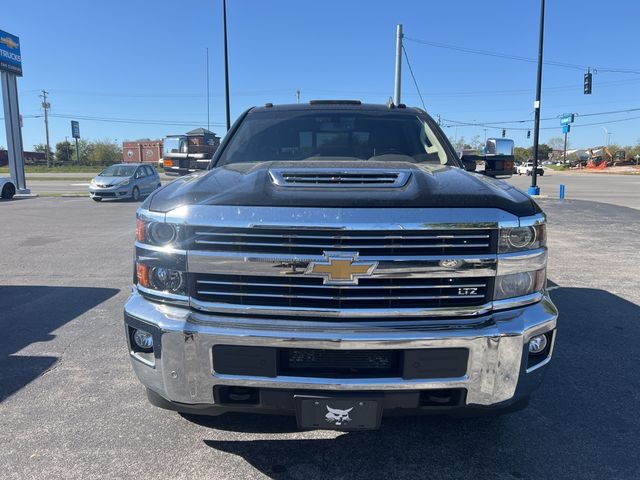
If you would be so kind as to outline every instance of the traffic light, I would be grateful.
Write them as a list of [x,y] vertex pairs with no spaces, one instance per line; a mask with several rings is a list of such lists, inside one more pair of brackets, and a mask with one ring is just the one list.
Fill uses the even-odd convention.
[[504,138],[506,135],[506,129],[503,129],[502,132],[502,137]]
[[592,93],[592,74],[593,73],[589,72],[585,74],[584,75],[584,95],[588,95]]
[[531,134],[531,132],[529,129],[527,132],[527,139],[529,139]]

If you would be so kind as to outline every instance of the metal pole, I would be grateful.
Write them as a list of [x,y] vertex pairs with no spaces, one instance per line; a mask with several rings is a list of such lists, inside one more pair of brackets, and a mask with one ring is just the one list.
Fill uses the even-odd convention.
[[47,167],[51,167],[50,160],[50,147],[49,138],[48,115],[48,110],[50,106],[47,100],[48,91],[42,90],[42,94],[41,96],[43,99],[42,106],[44,110],[44,114],[45,130],[46,140],[45,151]]
[[394,104],[398,106],[401,102],[401,76],[402,54],[402,49],[403,29],[402,24],[397,24],[396,43],[395,73],[394,92]]
[[567,132],[565,132],[564,135],[564,148],[563,163],[567,164],[566,163],[566,159],[567,143]]
[[538,61],[537,74],[536,97],[534,105],[535,116],[534,123],[533,165],[532,178],[532,183],[528,190],[529,195],[537,195],[540,193],[540,189],[537,185],[537,172],[539,149],[539,130],[540,118],[541,90],[542,76],[543,54],[544,22],[545,4],[545,0],[541,0],[540,28],[539,33],[539,40]]
[[17,189],[17,193],[26,194],[31,193],[26,187],[26,182],[24,168],[24,161],[22,137],[20,118],[16,75],[2,70],[0,77],[1,78],[4,113],[9,169],[10,175]]
[[226,127],[227,131],[229,130],[231,125],[230,118],[229,90],[228,56],[227,35],[227,19],[226,0],[223,0],[223,19],[224,41],[224,54],[225,76],[225,89],[226,111]]
[[76,156],[76,161],[78,165],[80,164],[79,149],[78,138],[75,138]]
[[206,51],[206,78],[207,106],[207,129],[210,130],[210,95],[209,88],[210,90],[209,83],[210,85],[209,78],[209,50],[207,46]]

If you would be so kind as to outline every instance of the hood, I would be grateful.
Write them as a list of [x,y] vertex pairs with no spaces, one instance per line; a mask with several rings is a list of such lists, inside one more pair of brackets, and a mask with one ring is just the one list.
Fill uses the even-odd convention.
[[[473,174],[456,167],[398,162],[350,161],[297,161],[293,162],[269,162],[232,164],[180,178],[155,192],[144,204],[152,211],[166,212],[184,205],[220,205],[294,207],[392,208],[421,208],[425,207],[442,208],[497,208],[519,216],[529,216],[539,212],[539,208],[531,198],[505,182],[479,174]],[[364,188],[279,186],[274,183],[269,173],[270,169],[294,170],[298,172],[307,168],[317,168],[340,171],[347,169],[381,169],[385,171],[404,170],[411,174],[403,187],[387,188],[371,186]]]
[[98,175],[93,179],[96,183],[113,185],[122,182],[126,180],[130,180],[131,178],[132,177],[112,176],[102,176]]

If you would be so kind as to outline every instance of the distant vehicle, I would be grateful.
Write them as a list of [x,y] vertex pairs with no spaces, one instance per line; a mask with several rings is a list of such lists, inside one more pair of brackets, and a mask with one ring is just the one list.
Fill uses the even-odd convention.
[[[524,174],[529,176],[532,175],[533,169],[533,162],[529,161],[523,163],[516,168],[516,172],[519,176]],[[540,166],[538,166],[536,171],[538,176],[543,176],[544,174],[544,169]]]
[[143,196],[148,195],[161,186],[160,177],[154,168],[149,165],[135,164],[116,164],[108,167],[101,172],[91,181],[89,189],[90,196],[94,201],[98,202],[105,198],[129,198],[137,202]]
[[212,158],[220,143],[220,138],[215,133],[203,128],[199,128],[188,132],[184,135],[170,135],[164,138],[163,145],[162,165],[167,175],[186,175],[197,170],[203,170],[207,169]]
[[16,190],[15,186],[9,177],[0,177],[0,197],[3,199],[12,199],[15,194]]

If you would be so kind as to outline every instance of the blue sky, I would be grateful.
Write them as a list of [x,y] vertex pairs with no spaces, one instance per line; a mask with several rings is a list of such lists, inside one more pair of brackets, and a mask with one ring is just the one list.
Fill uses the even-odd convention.
[[[539,0],[359,1],[228,0],[228,15],[232,118],[254,104],[295,102],[295,91],[300,88],[302,101],[321,98],[356,98],[370,102],[385,102],[392,93],[396,23],[404,24],[406,49],[427,108],[434,117],[441,114],[448,136],[485,136],[483,126],[455,126],[451,120],[466,123],[491,123],[499,128],[487,128],[486,136],[499,136],[503,126],[518,145],[532,145],[524,129],[532,127],[536,64],[430,46],[414,41],[419,40],[532,58],[537,56]],[[24,74],[18,81],[25,148],[44,141],[44,126],[40,108],[39,89],[50,91],[51,114],[50,127],[52,145],[70,135],[70,116],[80,120],[82,137],[121,140],[177,134],[207,123],[205,51],[210,51],[211,130],[224,134],[221,0],[39,1],[20,0],[4,8],[0,29],[20,36]],[[565,112],[584,114],[640,108],[640,74],[605,72],[604,68],[640,70],[638,21],[640,5],[636,0],[547,0],[545,60],[601,68],[594,77],[593,95],[582,95],[583,70],[545,65],[543,81],[542,117],[554,119],[542,122],[541,141],[562,135],[557,116]],[[569,138],[573,147],[597,145],[605,141],[605,127],[614,143],[627,144],[640,140],[640,110],[579,117]],[[403,101],[410,105],[421,105],[405,62],[403,73]],[[6,145],[4,129],[0,130],[0,145]],[[523,119],[526,123],[506,123]]]

